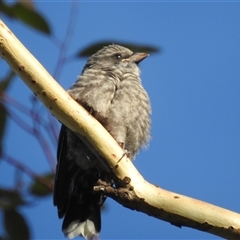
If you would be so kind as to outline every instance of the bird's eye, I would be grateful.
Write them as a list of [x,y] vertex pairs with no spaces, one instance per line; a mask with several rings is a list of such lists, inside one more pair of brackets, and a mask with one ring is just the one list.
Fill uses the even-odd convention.
[[122,60],[122,55],[120,54],[115,54],[115,58],[120,60],[121,58]]

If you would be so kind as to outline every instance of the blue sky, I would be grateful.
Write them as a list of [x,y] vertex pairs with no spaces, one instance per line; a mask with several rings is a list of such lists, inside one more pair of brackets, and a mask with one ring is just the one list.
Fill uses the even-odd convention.
[[[141,151],[134,163],[145,179],[165,189],[205,201],[236,212],[240,212],[239,176],[240,164],[240,44],[240,2],[166,2],[141,2],[137,1],[125,2],[86,2],[80,2],[73,35],[68,47],[69,55],[92,43],[103,40],[111,40],[153,45],[161,48],[161,52],[150,56],[141,63],[142,81],[150,97],[152,106],[152,138],[147,150]],[[102,215],[102,226],[101,239],[219,239],[216,236],[187,228],[181,229],[138,212],[125,208],[108,198],[106,211]],[[50,197],[44,200],[35,200],[31,208],[21,208],[21,212],[25,215],[31,227],[32,239],[64,239],[61,229],[61,220],[58,220],[56,210],[52,205],[52,199]],[[50,171],[49,166],[33,137],[29,136],[10,122],[8,126],[5,149],[37,172],[42,173]],[[21,41],[46,68],[52,75],[56,67],[56,61],[59,51],[50,39],[18,22],[3,18],[4,21]],[[36,1],[36,7],[50,22],[54,35],[63,40],[69,18],[71,6],[70,1],[52,2]],[[74,82],[81,71],[86,59],[71,62],[64,67],[59,78],[60,84],[67,89]],[[19,79],[15,80],[8,93],[20,102],[29,107],[30,91]],[[0,163],[0,185],[12,186],[13,169],[4,163]],[[0,61],[0,78],[8,70],[5,61]]]

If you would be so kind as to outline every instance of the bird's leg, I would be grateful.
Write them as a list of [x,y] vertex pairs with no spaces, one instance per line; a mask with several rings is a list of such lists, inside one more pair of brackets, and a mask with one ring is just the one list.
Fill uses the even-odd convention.
[[118,142],[119,145],[123,150],[125,145],[124,143],[125,142]]
[[127,156],[129,159],[131,155],[131,152],[126,149],[125,148],[125,143],[123,142],[118,142],[118,145],[123,149],[124,153],[123,155],[118,162],[125,156]]
[[114,187],[105,182],[101,180],[99,180],[93,188],[94,191],[103,193],[104,195],[112,198],[116,200],[121,199],[130,198],[132,199],[131,195],[135,195],[134,189],[133,186],[130,185],[131,179],[127,177],[125,177],[125,178],[119,181],[117,186]]

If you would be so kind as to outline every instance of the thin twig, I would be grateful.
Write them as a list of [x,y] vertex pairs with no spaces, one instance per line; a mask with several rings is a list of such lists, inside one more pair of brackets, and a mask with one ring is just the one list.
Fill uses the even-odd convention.
[[66,61],[66,55],[67,51],[71,38],[72,37],[75,25],[74,23],[75,23],[77,17],[78,7],[78,2],[73,1],[72,4],[69,21],[65,36],[63,41],[60,46],[60,51],[59,56],[57,62],[56,68],[53,75],[55,79],[59,79],[60,74]]
[[[58,41],[58,45],[60,49],[59,56],[57,62],[57,63],[53,76],[57,79],[59,80],[61,72],[65,64],[68,59],[66,55],[68,48],[70,44],[71,38],[73,34],[76,20],[77,16],[79,3],[74,1],[73,0],[71,8],[69,21],[68,25],[64,39],[61,43],[61,45]],[[52,136],[55,145],[57,145],[58,134],[58,130],[56,126],[56,122],[54,118],[53,119],[51,114],[48,114],[49,124],[47,128],[47,130],[51,130],[49,132]]]
[[[43,150],[45,154],[50,166],[53,172],[54,171],[55,171],[56,162],[51,150],[47,141],[40,130],[40,127],[49,126],[39,113],[35,111],[35,107],[34,107],[30,110],[23,105],[7,95],[8,94],[2,93],[2,98],[3,102],[8,103],[8,105],[13,106],[22,113],[23,113],[31,119],[32,119],[33,125],[32,127],[28,124],[9,108],[8,107],[7,113],[8,115],[17,125],[28,133],[36,138]],[[46,132],[49,136],[51,131],[50,131],[45,128]],[[56,141],[55,144],[56,146]]]
[[28,133],[32,135],[34,135],[34,132],[31,126],[30,126],[24,121],[19,117],[12,111],[9,109],[7,109],[7,113],[10,118],[21,128]]
[[34,134],[38,142],[43,150],[45,154],[49,164],[53,172],[54,170],[55,172],[56,163],[55,159],[56,159],[53,155],[51,150],[47,141],[40,130],[39,131],[39,126],[41,125],[37,125],[32,129],[34,130]]
[[53,185],[52,181],[49,180],[45,178],[40,176],[25,165],[21,163],[21,162],[10,156],[4,153],[3,153],[1,157],[4,161],[20,170],[26,174],[34,180],[37,181],[47,187],[51,190],[53,190]]

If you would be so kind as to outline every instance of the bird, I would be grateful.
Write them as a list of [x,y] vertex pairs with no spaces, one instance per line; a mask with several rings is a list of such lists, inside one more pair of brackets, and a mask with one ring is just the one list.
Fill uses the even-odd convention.
[[[150,100],[148,95],[141,82],[139,63],[150,54],[144,53],[136,53],[125,47],[115,44],[111,44],[104,47],[99,50],[89,58],[76,82],[67,91],[70,96],[81,105],[95,118],[99,121],[128,155],[132,161],[140,149],[148,144],[150,138],[151,110]],[[92,239],[100,234],[101,226],[101,208],[106,198],[105,194],[98,192],[94,192],[93,188],[100,179],[112,185],[112,179],[108,171],[99,164],[99,159],[94,152],[89,144],[78,135],[62,124],[59,136],[57,154],[57,162],[54,186],[53,204],[58,207],[58,218],[64,218],[62,225],[62,230],[67,238],[72,239],[78,236],[82,236],[86,239]]]

